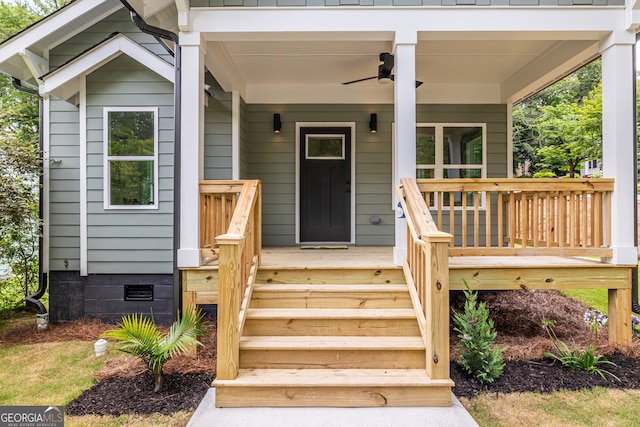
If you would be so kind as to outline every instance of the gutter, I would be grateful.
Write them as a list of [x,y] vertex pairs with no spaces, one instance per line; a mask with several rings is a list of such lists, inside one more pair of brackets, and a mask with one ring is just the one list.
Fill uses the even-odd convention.
[[151,35],[168,51],[170,51],[165,42],[159,39],[169,40],[174,43],[174,52],[171,52],[174,57],[174,70],[175,74],[174,81],[174,182],[173,195],[174,193],[173,214],[173,297],[174,303],[173,312],[178,312],[181,306],[181,277],[180,272],[177,266],[177,254],[180,242],[180,217],[181,195],[180,191],[181,181],[181,48],[178,35],[164,29],[148,25],[132,6],[125,0],[121,0],[122,5],[130,12],[132,21],[137,28],[144,33]]
[[42,132],[43,122],[43,105],[42,100],[37,90],[24,86],[20,80],[11,76],[11,81],[14,88],[20,91],[33,95],[38,96],[39,100],[39,161],[40,165],[39,182],[39,207],[38,211],[39,225],[38,266],[38,289],[34,294],[27,296],[25,301],[27,306],[37,310],[37,315],[46,315],[47,311],[44,305],[38,300],[45,294],[48,283],[48,274],[43,272],[44,240],[42,229],[44,211],[43,206],[44,178],[43,163],[44,165],[43,150],[43,136]]
[[[640,39],[640,33],[636,33],[636,44],[633,49],[632,53],[633,83],[633,109],[634,131],[634,144],[633,142],[634,159],[636,163],[634,170],[634,174],[635,182],[638,183],[638,167],[637,160],[638,152],[637,148],[638,138],[638,119],[637,96],[638,98],[636,78],[637,80],[636,54],[637,46]],[[632,275],[631,279],[632,285],[632,312],[640,313],[640,304],[638,298],[638,266],[636,265],[632,270]],[[637,207],[634,211],[634,246],[638,248],[638,214]],[[636,207],[638,202],[638,191],[637,184],[634,188],[634,192]]]

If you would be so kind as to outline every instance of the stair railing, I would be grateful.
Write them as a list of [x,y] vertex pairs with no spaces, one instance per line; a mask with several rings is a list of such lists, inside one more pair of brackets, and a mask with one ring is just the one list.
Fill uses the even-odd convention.
[[426,348],[426,371],[431,379],[449,379],[449,283],[448,246],[452,238],[450,234],[439,231],[434,222],[415,180],[404,178],[396,189],[407,222],[407,255],[403,262],[403,267]]
[[239,361],[239,341],[261,254],[261,182],[257,180],[242,181],[242,186],[226,233],[215,238],[219,249],[219,264],[217,344],[217,378],[223,380],[235,379],[238,375]]

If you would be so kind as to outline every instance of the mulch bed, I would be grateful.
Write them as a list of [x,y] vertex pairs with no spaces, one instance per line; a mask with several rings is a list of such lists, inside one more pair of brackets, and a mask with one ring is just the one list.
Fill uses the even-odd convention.
[[100,381],[66,406],[66,414],[71,415],[82,415],[89,414],[118,416],[131,413],[142,414],[149,414],[156,413],[164,415],[170,415],[178,411],[184,411],[191,412],[195,410],[210,387],[214,376],[210,374],[169,374],[163,376],[164,388],[159,392],[154,394],[153,379],[150,373],[144,373],[136,376],[123,378],[111,378]]
[[558,390],[578,390],[599,387],[626,389],[640,389],[640,359],[625,356],[619,353],[608,355],[608,360],[616,364],[616,366],[606,364],[601,367],[616,376],[619,380],[605,373],[606,380],[596,374],[590,374],[583,371],[574,371],[564,367],[558,362],[548,358],[535,360],[526,360],[506,361],[504,374],[493,383],[489,384],[482,384],[474,378],[469,377],[456,362],[451,362],[451,379],[456,383],[453,391],[456,396],[470,398],[480,393],[494,393],[533,392],[548,393]]
[[[493,383],[483,384],[465,374],[455,361],[458,356],[455,344],[458,340],[455,332],[451,330],[451,377],[455,384],[453,391],[456,396],[470,398],[480,393],[549,392],[556,390],[575,390],[596,387],[640,389],[640,341],[635,340],[633,345],[621,352],[608,346],[605,327],[599,338],[598,353],[604,355],[617,366],[603,364],[602,368],[617,376],[619,380],[609,376],[604,380],[599,376],[562,367],[560,363],[551,359],[542,358],[544,352],[552,350],[551,343],[541,326],[542,319],[551,319],[556,321],[555,330],[559,338],[571,345],[575,342],[580,348],[585,348],[590,340],[589,328],[581,321],[586,308],[583,304],[552,291],[515,291],[495,293],[481,293],[480,299],[486,302],[498,332],[497,345],[507,348],[504,354],[506,362],[504,374]],[[209,321],[204,327],[212,333],[202,338],[205,347],[199,348],[197,355],[176,357],[165,364],[164,390],[154,394],[152,377],[135,357],[122,357],[107,361],[96,375],[98,382],[65,407],[69,415],[95,414],[116,416],[127,413],[148,414],[152,413],[169,414],[182,410],[193,411],[201,401],[214,378],[216,366],[216,321]],[[10,334],[0,335],[0,341],[4,344],[23,342],[38,342],[95,338],[103,331],[113,326],[91,321],[54,325],[45,334],[15,327]],[[465,299],[454,295],[451,302],[453,310],[461,310]]]

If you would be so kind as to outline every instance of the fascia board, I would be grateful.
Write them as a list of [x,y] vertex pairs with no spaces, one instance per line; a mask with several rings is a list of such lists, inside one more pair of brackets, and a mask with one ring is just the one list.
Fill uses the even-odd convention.
[[[5,61],[17,52],[23,51],[28,49],[42,41],[47,36],[63,28],[66,24],[82,15],[91,11],[109,0],[79,0],[79,1],[41,21],[9,41],[0,47],[0,63]],[[123,6],[116,4],[115,11]]]
[[[76,78],[90,73],[121,54],[125,54],[158,74],[173,83],[174,79],[174,71],[172,65],[161,59],[154,54],[122,35],[118,35],[112,39],[79,57],[73,61],[45,76],[44,83],[41,87],[40,92],[44,95],[58,91],[64,86],[71,82],[75,87]],[[68,87],[61,91],[68,93]]]
[[190,11],[191,32],[202,32],[208,40],[222,40],[227,35],[232,35],[236,38],[264,33],[263,38],[268,34],[282,33],[285,27],[287,34],[317,34],[320,38],[325,37],[327,32],[350,34],[356,36],[360,33],[405,31],[428,32],[459,32],[463,29],[466,33],[501,32],[528,33],[534,38],[537,33],[543,37],[545,33],[565,32],[579,35],[585,32],[592,34],[620,29],[624,26],[624,8],[608,6],[532,7],[455,7],[417,7],[378,7],[365,9],[354,7],[336,8],[290,8],[284,7],[247,10],[242,8],[195,8]]

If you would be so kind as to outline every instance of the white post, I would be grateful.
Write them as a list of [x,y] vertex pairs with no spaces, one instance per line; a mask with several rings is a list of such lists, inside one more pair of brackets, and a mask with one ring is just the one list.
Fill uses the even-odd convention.
[[[412,31],[406,32],[397,32],[395,40],[395,64],[393,74],[395,75],[394,108],[395,133],[394,138],[395,150],[394,185],[400,184],[400,178],[416,178],[416,111],[415,62],[415,47],[417,43],[417,33]],[[400,212],[396,206],[394,261],[395,265],[402,265],[402,261],[406,254],[406,219],[398,217]]]
[[204,110],[204,52],[200,33],[180,33],[180,43],[182,47],[182,75],[181,82],[182,86],[181,103],[181,177],[180,246],[178,250],[178,267],[198,267],[200,263],[199,242],[199,182],[203,177]]
[[636,159],[634,157],[634,125],[633,108],[635,101],[633,97],[635,79],[632,66],[632,51],[636,37],[628,33],[618,34],[618,41],[602,49],[602,72],[603,90],[602,99],[603,143],[603,176],[616,178],[612,201],[611,223],[612,227],[611,241],[614,253],[611,263],[636,265],[637,261],[637,250],[634,246],[634,235],[628,231],[633,230],[634,212],[637,203],[634,197]]

